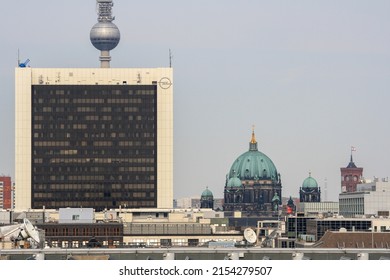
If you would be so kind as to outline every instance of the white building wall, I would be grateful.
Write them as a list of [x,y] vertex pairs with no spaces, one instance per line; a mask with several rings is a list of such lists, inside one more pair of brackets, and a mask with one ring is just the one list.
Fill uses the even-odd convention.
[[93,209],[91,208],[60,208],[59,211],[59,223],[92,223],[96,220],[94,220],[94,216],[95,214]]
[[364,203],[365,215],[377,215],[379,210],[380,211],[390,211],[390,183],[388,182],[376,182],[375,184],[376,188],[376,191],[369,192],[364,195]]
[[180,198],[176,199],[176,208],[179,209],[199,209],[200,207],[200,197],[182,197],[184,198]]
[[32,74],[32,68],[16,68],[15,75],[15,210],[26,210],[31,208],[31,135],[32,131],[31,126],[31,96]]
[[31,208],[31,155],[31,89],[32,85],[48,84],[55,85],[110,85],[114,84],[141,85],[149,85],[157,82],[157,195],[157,208],[172,208],[173,204],[173,85],[172,68],[67,68],[26,68],[16,68],[15,73],[15,140],[15,206],[17,210],[23,210]]
[[305,214],[306,215],[312,213],[312,214],[331,213],[335,213],[333,214],[339,213],[339,203],[337,202],[301,202],[298,207],[298,212],[304,212]]
[[0,210],[0,224],[6,224],[4,225],[12,224],[13,220],[12,222],[12,213],[10,211]]
[[340,214],[346,216],[360,216],[358,215],[374,216],[378,215],[378,211],[390,211],[390,183],[386,181],[380,181],[367,184],[359,184],[357,187],[358,192],[352,193],[339,194]]
[[390,231],[390,219],[386,218],[378,218],[376,219],[372,219],[373,231],[376,232],[386,232]]

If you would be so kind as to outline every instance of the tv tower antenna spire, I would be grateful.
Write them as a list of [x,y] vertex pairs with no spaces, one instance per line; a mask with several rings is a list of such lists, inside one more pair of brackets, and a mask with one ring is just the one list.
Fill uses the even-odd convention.
[[111,59],[110,50],[114,49],[118,44],[120,40],[120,33],[118,28],[112,21],[116,18],[112,16],[112,8],[114,4],[112,0],[96,0],[98,18],[98,22],[92,28],[90,32],[90,40],[94,47],[101,51],[100,60],[101,64],[101,68],[109,68]]
[[326,202],[328,201],[327,194],[328,196],[328,191],[327,186],[328,188],[328,182],[327,178],[325,178],[324,183],[324,200],[322,200]]

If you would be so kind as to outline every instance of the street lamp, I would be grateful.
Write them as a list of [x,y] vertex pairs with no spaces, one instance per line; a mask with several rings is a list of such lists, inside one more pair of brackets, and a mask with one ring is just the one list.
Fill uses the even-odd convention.
[[368,229],[371,230],[371,240],[372,248],[374,248],[374,227],[373,226]]

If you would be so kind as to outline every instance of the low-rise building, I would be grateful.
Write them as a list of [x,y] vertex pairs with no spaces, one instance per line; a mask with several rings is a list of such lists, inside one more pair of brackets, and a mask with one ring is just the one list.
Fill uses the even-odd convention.
[[166,247],[189,246],[207,246],[210,241],[227,241],[235,243],[242,242],[244,238],[241,230],[231,230],[228,225],[228,219],[224,217],[223,213],[209,209],[118,209],[113,209],[96,212],[91,208],[60,208],[59,210],[35,209],[23,212],[3,211],[0,219],[6,224],[17,222],[26,218],[31,220],[32,224],[44,232],[45,246],[62,248],[101,247]]
[[331,215],[338,214],[339,212],[339,202],[301,202],[298,206],[298,212],[304,213],[305,216],[316,215]]
[[339,212],[341,216],[348,217],[358,217],[364,216],[368,217],[373,216],[389,216],[390,210],[390,182],[388,182],[388,179],[384,179],[380,180],[377,179],[370,183],[357,184],[356,192],[339,193]]
[[294,238],[298,241],[300,240],[306,242],[315,242],[321,239],[328,231],[332,231],[336,232],[340,231],[353,232],[386,232],[390,231],[390,218],[348,218],[336,215],[333,217],[298,216],[292,216],[286,217],[286,233],[288,238]]
[[390,232],[372,232],[374,233],[366,232],[358,232],[336,231],[338,232],[331,231],[327,231],[323,237],[316,243],[316,248],[338,248],[342,249],[351,248],[378,248],[389,249],[390,245]]

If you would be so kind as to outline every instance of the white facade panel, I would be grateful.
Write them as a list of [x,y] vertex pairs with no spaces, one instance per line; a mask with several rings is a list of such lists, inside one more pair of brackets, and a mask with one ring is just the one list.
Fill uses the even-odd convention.
[[340,214],[346,216],[350,217],[363,215],[370,216],[377,216],[381,212],[390,212],[390,183],[386,181],[380,181],[367,184],[362,184],[357,186],[357,189],[362,191],[351,193],[339,194]]
[[31,104],[32,68],[16,68],[15,91],[15,169],[15,210],[25,210],[31,208],[31,130]]
[[94,210],[91,208],[60,208],[59,211],[59,223],[93,223],[94,221]]

